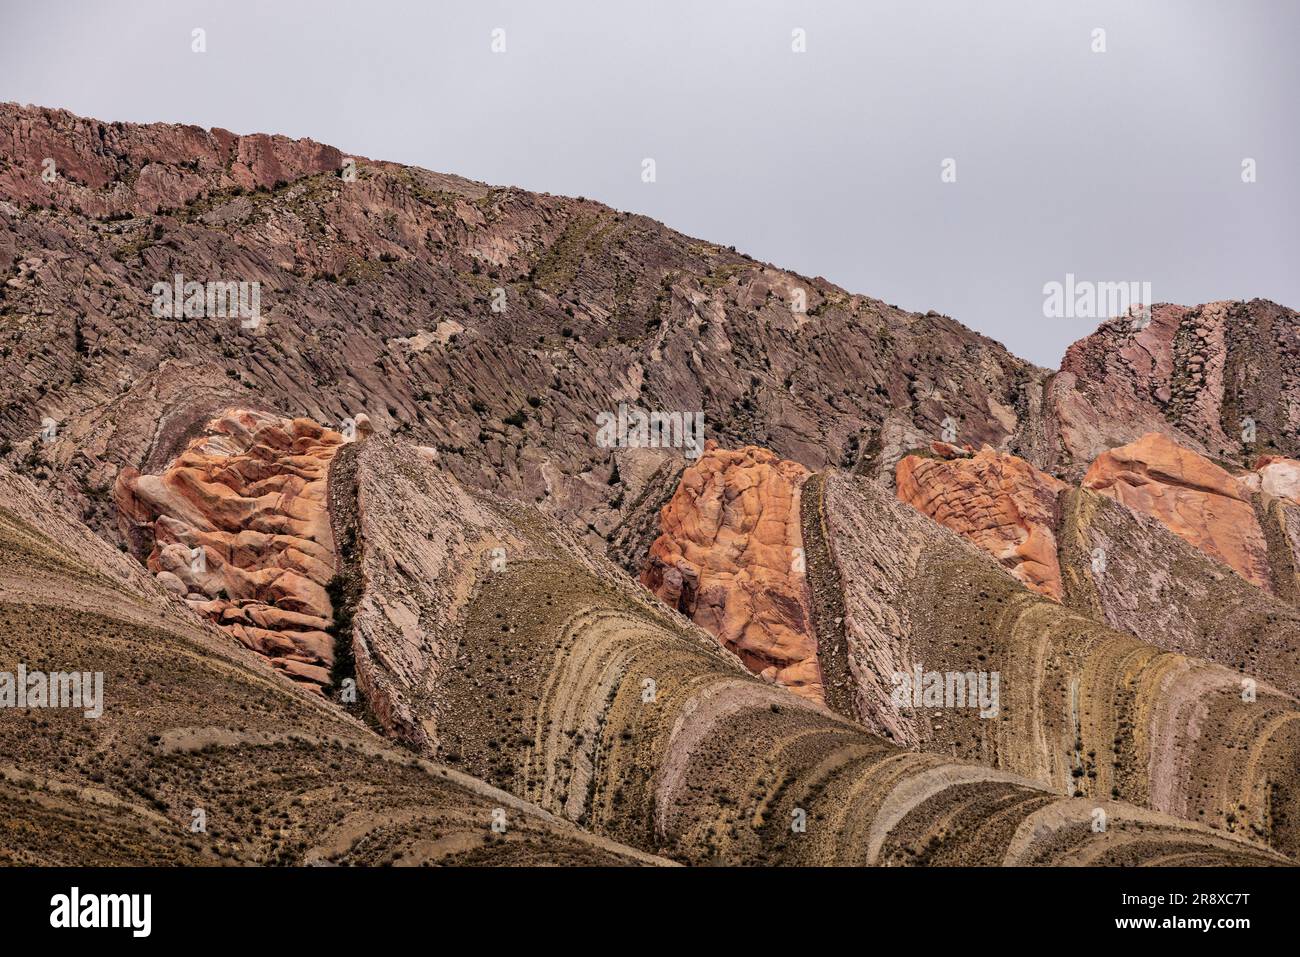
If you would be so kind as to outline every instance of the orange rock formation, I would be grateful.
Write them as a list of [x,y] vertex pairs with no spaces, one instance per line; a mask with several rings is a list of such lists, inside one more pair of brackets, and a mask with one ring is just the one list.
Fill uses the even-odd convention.
[[161,475],[142,475],[132,468],[121,471],[113,493],[124,525],[152,529],[153,546],[146,563],[161,583],[291,677],[316,689],[328,685],[334,657],[333,638],[327,632],[334,614],[326,587],[335,570],[334,547],[326,499],[326,480],[330,461],[345,439],[307,419],[288,420],[255,412],[230,410],[208,424],[208,434],[193,440]]
[[1131,443],[1100,454],[1085,475],[1083,486],[1116,499],[1133,510],[1151,515],[1205,554],[1225,564],[1262,589],[1271,590],[1266,541],[1250,501],[1248,485],[1203,456],[1183,448],[1162,434],[1149,433]]
[[995,558],[1032,589],[1060,602],[1063,594],[1055,533],[1057,496],[1067,485],[1013,455],[998,452],[987,445],[974,455],[938,441],[931,446],[938,459],[912,455],[899,460],[896,470],[898,498],[968,539]]
[[661,512],[661,536],[653,543],[641,581],[650,591],[712,633],[724,646],[736,653],[751,671],[786,686],[803,697],[823,702],[823,688],[803,560],[799,489],[810,473],[802,465],[755,446],[726,451],[710,441],[699,461],[685,470],[675,494]]

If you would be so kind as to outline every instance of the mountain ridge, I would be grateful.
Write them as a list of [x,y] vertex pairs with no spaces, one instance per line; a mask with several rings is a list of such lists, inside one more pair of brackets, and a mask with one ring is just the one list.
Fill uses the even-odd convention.
[[[1275,862],[1297,850],[1300,703],[1294,696],[1296,567],[1300,567],[1300,315],[1266,300],[1152,307],[1150,323],[1115,317],[1072,346],[1058,372],[1032,365],[946,315],[905,311],[585,199],[552,196],[345,154],[315,141],[166,124],[107,124],[58,111],[0,103],[0,607],[12,648],[33,655],[41,628],[57,627],[65,653],[107,655],[119,683],[129,676],[69,554],[33,527],[48,524],[123,584],[89,591],[108,610],[131,607],[126,646],[151,641],[145,685],[184,693],[167,653],[199,634],[290,703],[208,735],[182,707],[170,725],[112,710],[134,749],[108,785],[160,801],[175,823],[193,765],[221,751],[213,773],[227,781],[247,758],[249,796],[274,785],[263,753],[304,749],[320,775],[340,745],[328,735],[297,742],[282,724],[347,727],[348,775],[379,767],[352,756],[362,738],[419,759],[339,819],[276,804],[304,837],[289,848],[240,819],[237,861],[596,861],[775,864]],[[528,834],[496,841],[477,801],[492,793],[515,795]],[[960,705],[921,695],[922,673],[961,688]],[[188,860],[194,851],[152,818],[153,839]],[[424,773],[442,779],[434,804],[412,807]],[[74,756],[36,749],[29,767],[66,766]],[[396,820],[436,822],[433,834],[413,838]],[[889,686],[917,674],[915,698]],[[99,637],[77,645],[77,621]]]

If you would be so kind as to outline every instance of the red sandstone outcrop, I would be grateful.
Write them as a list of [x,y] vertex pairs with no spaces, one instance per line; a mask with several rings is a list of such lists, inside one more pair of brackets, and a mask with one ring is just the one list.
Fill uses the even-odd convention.
[[255,412],[230,410],[208,424],[208,433],[192,441],[161,475],[142,475],[130,468],[121,471],[113,491],[125,533],[130,540],[152,542],[146,562],[160,582],[292,678],[317,688],[328,685],[334,657],[333,638],[327,631],[334,615],[326,587],[335,571],[334,545],[326,502],[327,471],[344,437],[307,419],[290,420]]
[[1260,588],[1271,591],[1267,544],[1250,500],[1249,488],[1239,479],[1201,455],[1181,447],[1162,434],[1150,433],[1127,445],[1106,451],[1094,461],[1084,478],[1083,486],[1109,496],[1135,511],[1151,515],[1202,552],[1223,563]]
[[700,460],[685,470],[676,491],[661,513],[661,534],[652,546],[640,580],[651,592],[713,634],[725,647],[736,653],[751,671],[786,686],[801,696],[822,702],[823,690],[804,567],[800,523],[800,488],[810,473],[802,465],[755,446],[725,451],[710,440]]
[[1060,602],[1062,590],[1055,535],[1056,497],[1067,485],[1021,459],[986,446],[974,455],[938,441],[930,448],[939,459],[913,455],[900,459],[896,471],[898,498],[968,539],[995,558],[1031,589]]

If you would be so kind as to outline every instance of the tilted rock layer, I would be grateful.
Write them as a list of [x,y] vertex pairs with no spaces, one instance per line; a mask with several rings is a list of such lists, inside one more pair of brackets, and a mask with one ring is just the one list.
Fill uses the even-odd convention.
[[[1300,848],[1300,794],[1294,785],[1300,757],[1300,705],[1292,695],[1262,679],[1251,683],[1235,669],[1180,655],[1115,631],[1071,608],[1033,593],[968,542],[901,503],[875,483],[834,471],[826,473],[821,515],[843,586],[851,668],[861,686],[862,719],[914,748],[978,761],[1089,800],[1120,798],[1271,844],[1289,854]],[[939,678],[939,700],[914,697],[899,680],[917,669]],[[1293,655],[1257,661],[1280,674],[1297,659]],[[1261,612],[1272,599],[1223,570],[1223,575],[1262,600]],[[1095,493],[1085,493],[1117,513],[1127,511]],[[1138,574],[1129,574],[1134,590],[1147,587]],[[987,697],[977,684],[981,679],[997,689]],[[1115,561],[1115,574],[1139,571]]]
[[931,447],[939,459],[913,455],[901,459],[897,467],[897,494],[900,499],[976,544],[1005,566],[1031,589],[1060,601],[1062,589],[1055,533],[1057,495],[1068,486],[1024,461],[986,446],[973,455],[936,441]]
[[[0,672],[38,661],[81,663],[103,673],[102,715],[87,721],[77,709],[7,708],[0,719],[0,822],[0,866],[284,865],[429,866],[466,865],[538,866],[666,863],[652,856],[589,833],[483,781],[416,757],[305,688],[275,675],[265,662],[168,595],[141,566],[50,505],[31,483],[0,466]],[[1259,860],[1259,850],[1199,836],[1209,860]],[[198,833],[191,828],[193,807],[205,808],[208,827]],[[504,814],[507,828],[492,827]]]
[[809,474],[803,466],[756,447],[724,450],[710,442],[699,461],[685,470],[675,494],[661,512],[661,535],[654,543],[640,580],[650,591],[706,629],[737,654],[750,670],[784,685],[802,696],[821,702],[823,691],[804,568],[800,522],[800,487]]
[[[1272,682],[1291,695],[1300,694],[1300,614],[1295,572],[1300,565],[1300,502],[1293,498],[1300,462],[1275,456],[1260,457],[1255,471],[1232,475],[1201,455],[1172,445],[1162,434],[1155,434],[1100,456],[1084,488],[1064,488],[1023,461],[987,450],[973,456],[937,442],[932,452],[943,460],[911,455],[898,463],[898,497],[981,548],[1033,589],[1167,651],[1207,659]],[[1009,512],[1033,524],[1035,536],[1052,547],[1042,550],[1037,565],[1021,561],[1024,535],[1007,517]],[[863,719],[904,735],[877,716],[888,711],[876,705],[863,710]],[[1055,570],[1050,591],[1029,573],[1046,565]],[[890,647],[890,641],[868,636],[860,642],[865,648]],[[901,593],[875,582],[876,597]],[[894,544],[899,569],[906,565],[903,545]],[[1045,490],[1037,508],[1032,508],[1034,489]],[[898,616],[899,600],[893,600],[889,614]]]
[[1238,479],[1206,458],[1176,444],[1163,434],[1151,433],[1132,443],[1107,451],[1096,459],[1084,477],[1084,487],[1116,499],[1131,509],[1154,516],[1175,533],[1206,554],[1230,567],[1245,579],[1265,590],[1271,590],[1267,543],[1250,500],[1249,489]]
[[1068,349],[1059,373],[1051,379],[1046,406],[1059,442],[1056,451],[1034,464],[1076,481],[1090,462],[1107,450],[1155,431],[1166,435],[1188,449],[1245,466],[1258,454],[1296,455],[1300,441],[1300,342],[1295,311],[1258,298],[1247,302],[1216,302],[1194,307],[1163,304],[1152,309],[1149,324],[1125,316],[1112,320]]
[[[758,443],[812,468],[889,458],[903,434],[937,435],[946,415],[960,420],[962,440],[1002,447],[1028,432],[1046,373],[943,315],[911,313],[590,201],[489,185],[411,167],[359,160],[355,179],[341,177],[344,153],[311,142],[160,124],[102,123],[60,111],[0,104],[0,415],[0,435],[14,443],[10,456],[35,477],[100,531],[115,534],[100,494],[124,465],[156,472],[180,447],[147,464],[156,425],[174,412],[164,380],[184,382],[208,419],[225,407],[267,407],[340,428],[344,419],[367,412],[378,431],[439,449],[442,465],[465,484],[539,505],[599,546],[637,498],[624,457],[596,443],[596,417],[627,404],[643,411],[703,413],[707,435],[731,447]],[[260,282],[261,323],[254,331],[237,318],[156,316],[151,289],[179,273],[188,281]],[[44,416],[58,421],[58,438],[46,446],[38,438]],[[59,175],[50,183],[41,178],[43,157],[54,158]],[[494,288],[505,293],[506,311],[493,311]]]
[[334,615],[327,588],[335,568],[334,544],[326,502],[326,479],[330,464],[344,437],[307,419],[288,420],[256,412],[231,410],[208,424],[208,434],[195,439],[161,475],[141,475],[129,468],[120,473],[114,491],[127,537],[148,547],[147,565],[167,589],[186,598],[192,606],[291,677],[318,688],[328,685],[335,652],[329,629]]
[[[358,678],[367,657],[383,672],[379,692],[418,724],[415,745],[428,754],[599,836],[690,863],[777,865],[932,864],[1116,864],[1160,860],[1172,852],[1187,864],[1279,860],[1257,844],[1098,794],[1075,800],[1028,783],[1023,777],[938,754],[910,753],[814,703],[751,675],[712,635],[668,610],[625,574],[589,552],[575,535],[534,509],[467,489],[400,440],[380,436],[341,451],[331,473],[332,494],[355,459],[357,557],[365,587],[355,619]],[[877,490],[884,503],[963,551],[1016,591],[1025,591],[969,545]],[[1088,826],[1095,808],[1103,807],[1109,824],[1101,833]],[[791,821],[798,817],[811,825],[792,840]],[[881,563],[895,573],[891,551]]]

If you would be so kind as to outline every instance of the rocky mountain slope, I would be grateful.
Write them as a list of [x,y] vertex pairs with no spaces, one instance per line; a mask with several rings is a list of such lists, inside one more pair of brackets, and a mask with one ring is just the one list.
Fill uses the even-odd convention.
[[1060,441],[1038,465],[1075,481],[1090,462],[1108,449],[1132,442],[1148,432],[1162,433],[1194,452],[1245,467],[1258,455],[1277,454],[1296,457],[1300,447],[1300,339],[1295,311],[1261,299],[1248,302],[1218,302],[1192,307],[1161,304],[1152,309],[1149,324],[1126,317],[1110,321],[1066,351],[1061,370],[1049,383],[1046,407]]
[[[94,664],[109,689],[102,720],[42,709],[0,709],[6,861],[75,863],[80,841],[97,861],[277,863],[1202,864],[1286,863],[1300,850],[1300,316],[1266,301],[1156,307],[1148,324],[1117,318],[1071,348],[1059,373],[1035,368],[945,316],[909,313],[589,201],[498,188],[280,137],[87,120],[60,111],[0,104],[0,670]],[[189,830],[195,808],[212,826]]]
[[[771,681],[751,675],[743,660],[655,600],[619,568],[592,554],[578,537],[534,508],[466,489],[423,454],[395,440],[375,438],[347,447],[335,480],[355,487],[339,490],[350,556],[359,591],[353,623],[359,682],[366,690],[366,707],[388,717],[393,733],[428,754],[612,839],[688,863],[1061,863],[1138,861],[1169,854],[1210,862],[1227,847],[1209,830],[1111,799],[1072,801],[1012,774],[951,758],[908,752]],[[1110,823],[1104,831],[1091,826],[1097,807]]]
[[665,862],[591,834],[498,789],[402,750],[291,681],[202,619],[86,528],[52,510],[26,480],[0,469],[0,672],[75,670],[103,673],[102,715],[93,719],[69,708],[5,708],[0,720],[0,819],[3,823],[0,862],[11,864],[115,865],[138,864],[639,864]]
[[[1223,647],[1211,656],[1229,668],[1187,658],[1114,631],[1104,623],[1066,608],[1051,524],[1036,527],[1029,539],[1051,543],[1040,562],[1013,561],[1010,569],[1030,585],[1026,589],[981,552],[1006,560],[1003,504],[1022,489],[1063,490],[1039,484],[1027,463],[1005,464],[989,453],[965,461],[980,495],[958,482],[947,486],[952,500],[970,505],[966,511],[937,507],[937,513],[978,548],[901,504],[877,483],[833,470],[802,486],[812,503],[791,543],[802,552],[820,557],[798,583],[832,614],[817,615],[808,653],[836,657],[822,646],[843,649],[850,691],[842,713],[899,742],[1017,773],[1070,795],[1119,798],[1235,832],[1242,831],[1293,854],[1297,848],[1294,768],[1300,758],[1300,716],[1293,645],[1270,640],[1251,673],[1275,673],[1282,686],[1243,677]],[[665,507],[663,540],[673,541],[676,529],[709,522],[711,501],[744,502],[775,463],[751,449],[740,455],[714,451],[686,470],[680,487],[691,489],[721,473],[726,485],[709,499],[688,496]],[[899,466],[898,496],[916,482],[933,487],[943,478],[906,459]],[[1020,495],[1024,514],[1055,518],[1055,498]],[[799,516],[781,494],[742,514]],[[696,607],[694,619],[729,644],[717,617]],[[1136,571],[1118,564],[1110,571],[1141,588]],[[1049,559],[1055,572],[1048,591],[1039,572]],[[712,458],[745,464],[719,473]],[[901,680],[917,690],[898,697]],[[657,542],[646,572],[655,573]],[[923,462],[947,468],[943,459]]]
[[[935,444],[939,458],[914,455],[899,461],[898,497],[992,555],[1028,586],[1168,650],[1203,657],[1274,682],[1291,694],[1300,693],[1300,610],[1296,609],[1295,568],[1300,557],[1291,534],[1300,502],[1291,477],[1300,471],[1300,462],[1271,456],[1261,460],[1259,469],[1234,473],[1154,432],[1135,442],[1103,453],[1090,467],[1080,488],[1071,488],[1010,455],[985,449],[975,454]],[[1024,559],[1025,543],[1051,543],[1033,562]]]
[[[9,438],[9,461],[39,481],[47,481],[101,533],[116,535],[108,491],[121,467],[155,472],[223,407],[266,408],[335,428],[364,412],[376,429],[437,448],[447,469],[467,484],[537,503],[598,543],[640,491],[615,478],[614,450],[596,444],[597,416],[620,407],[703,414],[707,436],[726,444],[758,443],[812,468],[839,463],[873,469],[951,418],[964,440],[1031,449],[1045,373],[942,315],[910,313],[589,201],[536,194],[354,157],[316,143],[175,126],[104,123],[50,110],[0,104],[0,263],[9,271],[0,285],[0,433]],[[178,275],[195,282],[259,282],[261,323],[251,330],[237,317],[156,317],[152,289]],[[58,423],[53,442],[37,441],[46,419]],[[42,180],[48,157],[58,175]]]

